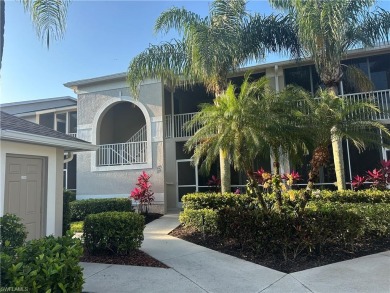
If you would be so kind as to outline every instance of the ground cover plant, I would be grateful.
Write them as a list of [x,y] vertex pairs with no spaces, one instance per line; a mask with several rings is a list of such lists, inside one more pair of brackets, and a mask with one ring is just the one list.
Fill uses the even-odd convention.
[[305,190],[290,190],[283,191],[284,207],[281,211],[271,207],[276,199],[271,196],[264,195],[265,200],[270,209],[264,211],[258,199],[245,194],[241,195],[230,193],[223,194],[211,193],[199,193],[184,195],[183,200],[184,211],[179,215],[182,226],[172,232],[171,235],[263,265],[286,272],[292,272],[390,249],[390,192],[374,190],[354,191],[315,191],[313,195],[302,210],[299,203],[304,196]]

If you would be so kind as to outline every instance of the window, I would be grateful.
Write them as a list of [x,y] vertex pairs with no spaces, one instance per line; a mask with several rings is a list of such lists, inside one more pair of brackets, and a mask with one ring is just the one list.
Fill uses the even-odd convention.
[[69,131],[67,132],[72,133],[77,133],[77,112],[75,111],[67,113],[69,114]]
[[61,114],[56,114],[56,130],[63,133],[66,133],[66,113],[59,113]]
[[45,113],[47,114],[43,114],[39,115],[39,124],[50,128],[53,129],[54,129],[54,113]]

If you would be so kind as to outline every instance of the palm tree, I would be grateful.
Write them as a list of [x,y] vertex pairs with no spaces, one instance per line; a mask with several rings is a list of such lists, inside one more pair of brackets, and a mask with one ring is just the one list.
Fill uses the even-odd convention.
[[[24,10],[31,15],[32,22],[35,27],[38,36],[42,41],[46,43],[47,48],[49,48],[51,39],[61,39],[64,35],[65,31],[67,11],[69,0],[20,0],[23,4]],[[0,0],[0,36],[1,40],[0,51],[0,69],[1,69],[4,45],[5,19],[5,0]]]
[[[315,146],[312,157],[307,189],[312,190],[315,179],[319,172],[319,168],[327,163],[330,156],[328,147],[333,141],[337,140],[348,139],[361,151],[369,147],[375,147],[382,144],[379,131],[381,131],[382,135],[389,136],[390,132],[384,125],[374,119],[379,111],[372,98],[365,101],[353,102],[334,95],[329,89],[320,90],[316,93],[316,97],[314,100],[311,94],[302,90],[299,96],[303,98],[303,110],[302,115],[307,115],[306,123],[308,123],[305,128],[312,127],[312,139]],[[333,132],[332,129],[337,129],[337,132]],[[338,156],[342,157],[342,153]]]
[[[194,150],[193,160],[196,165],[201,164],[201,168],[206,171],[210,169],[212,164],[217,158],[221,151],[230,154],[231,161],[235,170],[246,172],[252,190],[257,190],[257,181],[253,172],[253,164],[256,157],[269,156],[270,148],[274,156],[274,176],[277,180],[279,174],[280,154],[296,154],[303,151],[305,146],[301,141],[307,141],[306,137],[307,133],[302,131],[291,104],[296,102],[296,96],[292,96],[288,89],[279,94],[272,90],[266,77],[253,82],[249,82],[249,75],[247,73],[238,93],[235,85],[229,84],[225,93],[217,97],[213,104],[202,104],[201,109],[188,124],[187,128],[199,127],[198,131],[187,141],[186,146],[187,150]],[[274,190],[276,194],[278,208],[282,207],[282,201],[280,185],[275,183]],[[256,192],[265,211],[267,209],[262,193]]]
[[[162,13],[156,22],[155,28],[156,32],[166,32],[173,28],[182,35],[181,39],[158,45],[152,45],[133,59],[130,63],[128,70],[128,79],[131,91],[137,96],[140,83],[147,78],[154,78],[163,79],[170,88],[172,96],[176,85],[188,85],[199,83],[205,85],[206,89],[217,97],[224,94],[228,85],[228,74],[252,60],[261,61],[268,51],[281,51],[285,49],[297,54],[299,50],[298,43],[290,23],[290,18],[272,15],[265,17],[258,14],[250,14],[246,12],[246,0],[216,0],[210,5],[209,16],[204,18],[183,8],[172,8]],[[221,170],[221,183],[222,191],[230,191],[230,172],[229,153],[219,151]]]
[[[379,8],[371,8],[377,2],[374,0],[355,0],[351,1],[329,0],[269,0],[271,4],[276,8],[283,9],[289,13],[294,20],[297,28],[299,41],[305,54],[313,60],[317,71],[321,80],[329,91],[327,94],[337,98],[339,85],[343,75],[343,66],[342,61],[347,55],[347,51],[354,48],[364,46],[372,46],[381,41],[389,41],[390,33],[390,12]],[[342,154],[342,142],[339,135],[340,131],[336,124],[330,129],[332,140],[332,146],[335,165],[338,189],[345,189],[344,164]]]

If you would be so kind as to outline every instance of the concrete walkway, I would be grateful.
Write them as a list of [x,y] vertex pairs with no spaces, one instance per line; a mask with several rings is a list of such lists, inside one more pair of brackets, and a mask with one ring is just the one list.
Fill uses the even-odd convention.
[[294,273],[287,274],[258,265],[199,246],[171,236],[166,235],[179,225],[177,214],[168,214],[147,225],[144,232],[145,238],[141,248],[145,252],[168,265],[170,269],[101,264],[83,263],[85,279],[84,292],[218,292],[262,292],[266,293],[311,292],[337,293],[346,292],[361,292],[390,293],[390,251]]

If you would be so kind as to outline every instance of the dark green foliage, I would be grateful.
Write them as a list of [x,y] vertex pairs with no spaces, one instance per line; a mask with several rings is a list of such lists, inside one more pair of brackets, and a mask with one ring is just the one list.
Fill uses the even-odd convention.
[[70,202],[75,201],[76,199],[76,195],[75,193],[71,191],[65,190],[63,193],[63,235],[67,234],[66,233],[70,228],[71,219],[70,206]]
[[[350,191],[328,191],[314,192],[312,200],[301,213],[296,213],[294,209],[286,207],[281,212],[273,209],[266,212],[262,210],[256,200],[251,201],[246,195],[200,193],[190,194],[183,197],[184,210],[180,216],[180,221],[184,224],[207,234],[216,235],[227,240],[233,240],[241,245],[244,249],[248,249],[260,254],[271,252],[282,255],[287,259],[293,259],[301,253],[317,253],[321,255],[327,246],[336,245],[341,245],[350,250],[354,250],[354,245],[360,241],[385,237],[390,237],[390,214],[389,191],[381,191],[366,190],[358,192]],[[301,197],[301,191],[290,190],[285,196],[291,196],[286,202],[294,202]]]
[[57,238],[50,236],[37,240],[28,241],[24,246],[20,247],[15,250],[16,258],[1,252],[1,285],[4,287],[27,287],[30,292],[82,292],[82,286],[84,282],[82,269],[79,264],[79,260],[83,253],[82,245],[80,239],[73,239],[70,233],[65,236]]
[[317,196],[313,196],[313,199],[317,199],[334,202],[345,203],[390,203],[390,190],[380,191],[381,190],[366,189],[368,190],[355,191],[351,190],[337,191],[322,190]]
[[122,212],[103,212],[105,213],[91,214],[86,217],[84,223],[84,240],[85,248],[92,254],[97,254],[101,252],[108,251],[117,254],[125,255],[135,249],[139,248],[143,240],[143,232],[145,224],[144,216],[136,213]]
[[9,253],[15,248],[22,246],[27,236],[27,232],[24,226],[21,222],[21,219],[15,215],[11,214],[6,214],[2,217],[0,217],[0,237],[1,251]]
[[236,240],[244,247],[249,248],[259,253],[263,253],[271,251],[275,253],[282,253],[286,259],[295,257],[303,252],[307,253],[314,250],[320,253],[322,248],[326,245],[334,243],[342,243],[352,245],[354,240],[358,238],[362,232],[362,218],[353,213],[333,208],[324,209],[316,211],[309,211],[303,216],[297,216],[296,214],[280,213],[273,212],[265,214],[260,210],[246,210],[242,208],[228,208],[220,211],[218,220],[218,224],[221,235],[224,237]]
[[70,203],[71,221],[80,221],[84,220],[87,215],[100,213],[105,212],[113,211],[124,212],[129,212],[133,211],[131,200],[127,198],[107,198],[103,199],[97,199],[77,200]]
[[218,233],[218,228],[217,224],[218,216],[218,212],[214,210],[210,209],[198,209],[196,210],[187,208],[181,213],[179,218],[180,222],[187,226],[192,227],[196,229],[201,232],[212,234]]
[[183,209],[191,209],[195,210],[200,209],[208,209],[217,210],[222,209],[226,207],[243,206],[247,207],[251,206],[256,205],[256,201],[251,197],[244,194],[224,193],[191,193],[186,195],[182,197]]

